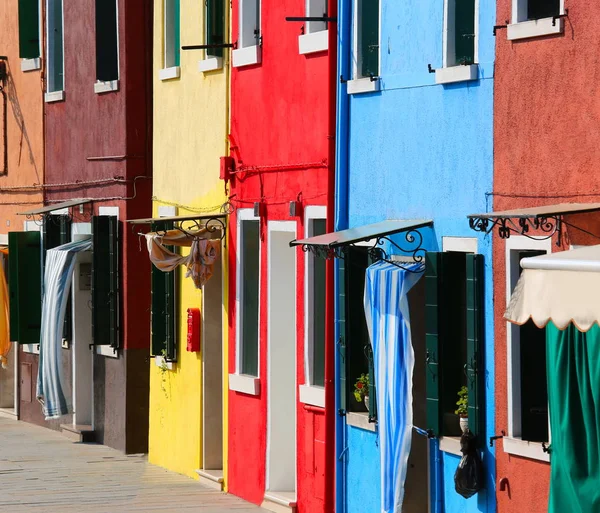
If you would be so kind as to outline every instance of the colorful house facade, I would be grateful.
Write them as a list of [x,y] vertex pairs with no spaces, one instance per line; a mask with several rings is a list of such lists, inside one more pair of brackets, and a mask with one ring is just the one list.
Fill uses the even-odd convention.
[[[149,317],[145,305],[150,296],[150,280],[137,255],[138,236],[122,228],[124,219],[150,214],[151,164],[150,55],[151,39],[149,14],[141,2],[102,2],[79,2],[76,7],[65,6],[61,0],[48,0],[39,18],[46,24],[38,30],[44,37],[45,54],[37,58],[44,70],[44,208],[19,209],[29,220],[24,231],[9,230],[9,250],[20,257],[10,267],[11,280],[18,280],[18,287],[11,287],[11,337],[22,345],[22,365],[29,369],[21,374],[21,388],[29,392],[20,396],[20,418],[59,430],[79,440],[93,440],[127,452],[147,451],[148,413],[148,371],[147,362]],[[70,267],[61,268],[65,280],[60,286],[43,277],[51,262],[51,249],[71,243],[81,252],[68,251]],[[51,288],[67,301],[63,313],[51,319],[42,302],[44,289],[48,298]],[[47,388],[36,388],[37,375],[49,377],[49,372],[65,385],[55,394]],[[39,372],[40,350],[51,371]],[[42,392],[46,401],[44,415],[36,398]],[[56,333],[64,315],[64,329],[59,337]],[[27,265],[26,279],[22,277],[19,266]],[[53,344],[42,345],[51,331]],[[33,8],[34,3],[23,2],[19,5]]]
[[227,177],[231,206],[228,243],[229,253],[229,459],[228,488],[231,493],[267,508],[279,511],[317,512],[333,510],[333,348],[330,325],[325,325],[331,289],[327,284],[327,265],[290,247],[292,241],[325,232],[332,219],[327,207],[331,207],[333,179],[334,105],[332,83],[335,49],[329,42],[326,2],[243,1],[233,2],[231,43],[237,43],[232,52],[230,152],[234,160],[233,172]]
[[[43,95],[39,88],[41,72],[40,12],[36,2],[7,4],[0,7],[6,26],[0,37],[1,54],[0,65],[0,127],[0,189],[2,196],[0,203],[0,215],[3,227],[0,234],[0,243],[5,249],[8,244],[8,231],[15,229],[22,229],[26,220],[15,213],[21,209],[34,208],[43,203],[44,160],[43,145]],[[32,390],[27,388],[19,391],[19,373],[24,374],[31,370],[26,361],[22,368],[19,364],[19,346],[10,343],[8,329],[7,304],[9,300],[3,287],[0,329],[0,357],[4,360],[0,374],[0,414],[16,417],[19,412],[19,396],[31,394]],[[2,254],[2,281],[6,282],[8,278],[8,265],[7,254]]]
[[[135,232],[180,227],[185,230],[208,225],[218,227],[217,239],[224,238],[226,222],[225,191],[220,178],[220,159],[228,153],[229,51],[223,48],[182,50],[181,47],[223,43],[229,38],[229,11],[221,0],[204,3],[174,0],[154,2],[154,63],[152,80],[154,84],[153,169],[153,223],[134,224]],[[198,289],[182,269],[164,272],[152,265],[152,335],[150,373],[149,462],[189,476],[220,489],[224,487],[227,474],[227,395],[225,391],[227,371],[227,245],[223,244],[212,275],[203,287]],[[145,247],[140,257],[147,261],[148,257]],[[181,254],[189,255],[189,249],[183,248]],[[188,348],[192,337],[196,345]],[[172,218],[163,223],[159,218]]]
[[[341,348],[336,355],[339,421],[336,433],[336,511],[345,513],[387,511],[415,511],[495,511],[494,449],[489,448],[488,439],[494,432],[494,382],[488,378],[494,371],[491,240],[471,233],[464,217],[473,208],[485,211],[492,184],[492,139],[495,2],[456,2],[450,1],[407,4],[342,1],[338,20],[340,68],[336,189],[336,232],[327,243],[337,259],[337,339]],[[460,428],[455,409],[461,387],[468,388],[469,422],[484,469],[484,482],[477,494],[467,500],[455,491],[454,475],[460,460]],[[397,324],[405,331],[386,340],[404,340],[406,357],[391,368],[379,335],[384,328],[381,311],[365,309],[364,300],[373,306],[379,299],[400,302]],[[403,292],[385,293],[384,279],[404,283]],[[367,407],[359,390],[362,376],[369,376],[369,403]],[[395,459],[388,457],[393,444],[406,463],[400,476]],[[400,382],[404,383],[399,397],[389,395]],[[307,242],[307,248],[323,245],[321,240]]]

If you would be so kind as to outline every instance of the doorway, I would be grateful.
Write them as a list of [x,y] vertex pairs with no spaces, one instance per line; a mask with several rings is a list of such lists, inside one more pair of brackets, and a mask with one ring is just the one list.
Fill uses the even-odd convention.
[[266,487],[269,496],[275,495],[290,502],[295,501],[296,491],[296,253],[289,243],[296,238],[296,223],[292,221],[271,221],[268,225],[268,293],[267,402],[267,464]]

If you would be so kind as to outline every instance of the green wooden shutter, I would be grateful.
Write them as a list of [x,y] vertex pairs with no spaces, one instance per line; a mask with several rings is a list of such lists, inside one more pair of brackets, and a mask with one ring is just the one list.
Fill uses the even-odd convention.
[[[206,0],[206,39],[208,44],[220,44],[224,43],[224,28],[225,24],[224,19],[224,0]],[[219,57],[222,57],[223,53],[223,48],[213,48],[211,49],[207,49],[207,55]]]
[[483,329],[484,293],[483,286],[484,260],[483,255],[466,254],[466,270],[467,336],[467,383],[469,394],[468,398],[469,404],[469,428],[475,435],[479,435],[480,444],[484,431],[484,418],[485,414],[484,401],[484,340]]
[[358,22],[359,26],[359,52],[360,72],[362,77],[379,76],[379,0],[359,0]]
[[39,0],[18,0],[19,30],[19,57],[25,59],[31,59],[40,57],[39,26]]
[[455,0],[455,48],[456,64],[473,64],[475,52],[475,0]]
[[340,413],[345,414],[347,406],[347,366],[346,355],[347,357],[346,344],[347,339],[346,332],[346,313],[347,303],[346,288],[347,290],[346,281],[347,279],[345,267],[346,265],[344,259],[338,259],[338,263],[338,345],[339,357],[340,361],[339,368],[339,393]]
[[557,16],[560,14],[560,0],[528,0],[527,5],[527,16],[528,20],[533,20]]
[[40,340],[42,296],[41,251],[41,238],[39,232],[9,232],[9,297],[10,319],[10,339],[21,344],[39,344]]
[[369,344],[367,352],[367,355],[369,367],[368,371],[369,373],[369,421],[374,423],[377,419],[377,410],[376,387],[376,378],[374,368],[374,358],[372,348],[373,347]]
[[[177,277],[176,271],[164,272],[152,265],[152,276],[151,331],[152,335],[151,356],[160,356],[164,354],[167,360],[172,361],[176,360],[176,300],[175,285]],[[159,221],[152,224],[152,231],[160,231],[173,229],[173,222],[163,222]],[[171,250],[175,249],[171,246],[167,246]]]
[[441,253],[435,252],[428,252],[426,256],[425,285],[425,293],[426,305],[425,316],[426,338],[426,404],[427,428],[432,430],[437,435],[441,435],[441,410],[440,403],[442,376],[442,370],[440,354],[441,349],[440,338],[439,304],[441,283],[442,263]]
[[173,30],[174,50],[173,48],[174,56],[174,66],[180,66],[180,53],[181,49],[180,34],[180,0],[173,0],[174,19],[173,20]]
[[117,23],[117,0],[96,0],[95,4],[96,24],[96,79],[100,81],[110,81],[118,79],[118,46]]
[[92,261],[92,336],[94,345],[109,345],[115,349],[119,348],[119,279],[118,264],[119,260],[118,237],[119,224],[116,216],[93,216],[92,224],[93,256]]

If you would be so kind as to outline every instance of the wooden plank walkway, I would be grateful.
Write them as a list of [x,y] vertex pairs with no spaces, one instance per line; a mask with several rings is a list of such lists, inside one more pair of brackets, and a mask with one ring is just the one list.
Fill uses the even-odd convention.
[[183,512],[214,513],[260,513],[266,511],[234,497],[205,487],[189,478],[149,464],[143,455],[126,456],[103,445],[74,443],[59,433],[44,428],[0,417],[0,513],[18,513],[22,512],[47,513]]

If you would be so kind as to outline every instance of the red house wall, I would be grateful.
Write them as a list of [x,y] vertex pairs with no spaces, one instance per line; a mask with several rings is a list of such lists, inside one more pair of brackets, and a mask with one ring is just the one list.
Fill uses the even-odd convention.
[[[600,19],[600,4],[591,0],[564,0],[569,13],[563,35],[511,42],[506,40],[505,32],[498,31],[496,47],[494,110],[494,211],[567,202],[600,202],[600,175],[596,171],[600,160],[600,134],[598,130],[598,114],[600,110],[600,97],[597,77],[600,72],[600,56],[597,50],[597,24]],[[496,451],[497,479],[508,478],[510,491],[497,491],[498,513],[521,511],[540,513],[547,511],[550,468],[549,464],[505,454],[500,441]],[[505,242],[494,237],[495,301],[496,431],[508,430],[506,339],[506,323],[503,316],[506,307]],[[497,23],[510,19],[511,0],[499,0],[497,6]]]
[[[289,216],[289,201],[300,200],[303,205],[327,205],[327,188],[329,171],[327,164],[329,143],[328,52],[304,56],[298,53],[298,38],[302,23],[285,22],[285,16],[304,16],[305,4],[303,0],[263,0],[261,31],[263,37],[262,64],[240,68],[233,68],[231,86],[231,154],[236,160],[236,166],[255,166],[259,168],[236,174],[230,184],[230,198],[235,209],[252,207],[254,202],[261,201],[266,205],[261,223],[261,290],[267,290],[267,222],[271,220],[296,220],[298,238],[304,237],[304,215],[293,218]],[[257,397],[229,391],[229,492],[257,504],[261,503],[265,493],[267,398],[267,294],[261,294],[260,361],[261,391]],[[325,418],[322,412],[309,411],[297,401],[297,494],[298,512],[315,513],[323,511]],[[230,287],[229,372],[235,373],[236,278],[237,218],[235,211],[230,218],[229,245]],[[296,336],[297,344],[296,365],[297,385],[304,384],[304,255],[300,250],[290,249],[297,252],[296,282],[297,296]],[[239,2],[233,2],[233,41],[237,40]]]

